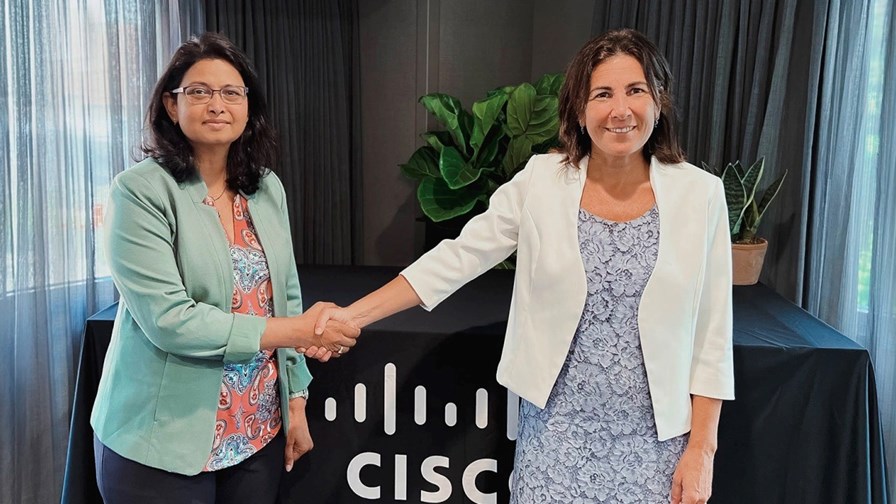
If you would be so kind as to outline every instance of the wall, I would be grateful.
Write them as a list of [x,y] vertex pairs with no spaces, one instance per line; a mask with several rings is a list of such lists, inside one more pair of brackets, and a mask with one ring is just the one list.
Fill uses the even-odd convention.
[[590,37],[593,3],[589,0],[363,0],[359,4],[360,95],[364,213],[363,265],[406,265],[422,251],[423,229],[413,183],[401,176],[398,166],[407,160],[421,142],[419,135],[436,125],[416,99],[427,93],[441,92],[457,96],[467,108],[493,87],[536,79],[546,72],[562,72],[575,51]]

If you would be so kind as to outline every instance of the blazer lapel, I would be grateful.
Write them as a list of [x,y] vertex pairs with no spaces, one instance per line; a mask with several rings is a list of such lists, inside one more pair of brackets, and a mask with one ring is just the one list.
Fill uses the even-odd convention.
[[286,278],[288,270],[277,253],[277,249],[274,245],[275,239],[270,223],[279,221],[279,216],[272,211],[271,205],[265,204],[259,194],[266,190],[262,185],[257,192],[251,195],[243,195],[247,201],[249,215],[258,235],[257,237],[264,250],[269,272],[274,301],[274,313],[279,316],[286,313],[285,282],[277,280]]
[[208,193],[207,187],[201,177],[197,176],[179,185],[192,202],[197,216],[201,221],[206,233],[207,243],[211,244],[211,252],[216,261],[222,283],[222,291],[227,293],[228,300],[233,289],[233,265],[230,257],[228,240],[219,217],[215,208],[207,205],[203,202]]

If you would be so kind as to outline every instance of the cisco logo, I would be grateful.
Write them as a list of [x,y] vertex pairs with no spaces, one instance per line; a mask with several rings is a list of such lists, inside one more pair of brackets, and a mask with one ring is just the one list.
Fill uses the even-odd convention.
[[[452,496],[453,488],[451,481],[444,475],[438,472],[437,468],[450,468],[450,460],[446,456],[435,455],[425,458],[420,467],[420,477],[438,489],[434,491],[420,490],[419,501],[425,503],[441,503],[446,501]],[[363,452],[353,458],[346,472],[347,481],[354,494],[365,499],[376,500],[382,498],[380,486],[369,486],[360,480],[360,471],[366,466],[381,466],[381,454],[372,452]],[[485,471],[497,473],[497,460],[490,458],[476,459],[465,468],[462,479],[462,489],[467,498],[478,504],[497,504],[497,494],[493,492],[485,493],[479,490],[475,484],[477,476]],[[407,455],[395,454],[394,494],[392,498],[396,501],[408,501],[408,480]]]
[[[477,486],[477,478],[484,473],[498,474],[498,462],[495,458],[485,457],[468,461],[453,459],[442,454],[411,455],[407,453],[379,453],[372,451],[364,451],[352,457],[345,470],[346,483],[353,493],[362,499],[373,500],[409,501],[409,482],[414,489],[425,483],[417,495],[411,495],[410,500],[426,503],[441,503],[450,499],[458,486],[470,501],[479,504],[492,504],[497,502],[497,493],[482,491]],[[427,418],[427,411],[433,410],[427,402],[427,388],[421,385],[415,387],[413,403],[413,423],[397,421],[397,369],[393,363],[387,363],[383,370],[382,426],[385,435],[405,438],[414,434],[409,432],[397,432],[397,425],[423,426],[437,423],[445,428],[457,428],[459,405],[454,402],[446,402],[435,409],[445,412],[436,418]],[[472,409],[475,427],[483,431],[499,427],[489,423],[489,392],[479,387],[469,402],[461,400],[461,418],[470,418],[468,407]],[[368,422],[368,388],[361,382],[354,386],[351,411],[341,414],[350,415],[357,424]],[[515,441],[517,436],[519,398],[507,390],[506,395],[506,428],[504,434],[509,441]],[[335,422],[339,416],[336,398],[328,397],[324,402],[324,418],[329,422]],[[388,475],[393,484],[388,495],[384,495],[382,483]],[[461,474],[459,481],[452,481],[448,474]],[[404,449],[403,443],[396,443],[396,449]],[[393,475],[382,474],[387,470],[393,470]],[[371,473],[378,475],[379,479],[370,477]],[[377,411],[375,416],[378,423],[380,417]],[[462,474],[458,469],[463,466]]]

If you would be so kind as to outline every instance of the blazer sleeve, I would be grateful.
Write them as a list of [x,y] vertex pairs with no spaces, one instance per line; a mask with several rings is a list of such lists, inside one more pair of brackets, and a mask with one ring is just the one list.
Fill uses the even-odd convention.
[[521,214],[534,169],[536,157],[532,157],[524,169],[493,193],[487,210],[471,219],[464,227],[457,239],[443,241],[401,272],[419,296],[425,309],[431,310],[456,290],[509,256],[517,248]]
[[106,254],[112,277],[134,320],[150,342],[164,352],[186,357],[216,359],[222,359],[226,362],[246,362],[257,353],[266,322],[263,318],[226,312],[215,306],[196,301],[188,296],[177,264],[172,228],[174,214],[151,182],[136,174],[124,172],[112,182],[106,219],[107,231]]
[[720,399],[730,400],[734,398],[733,349],[732,335],[733,327],[731,246],[727,210],[722,182],[716,178],[709,204],[706,259],[697,309],[694,345],[690,376],[691,394]]
[[[312,376],[306,362],[304,355],[300,354],[293,348],[282,348],[277,356],[285,363],[287,387],[290,394],[307,389],[312,380]],[[290,237],[289,244],[289,267],[286,280],[286,290],[287,316],[291,317],[300,315],[304,312],[301,290],[294,252],[294,246]],[[289,236],[291,228],[289,220],[288,206],[286,200],[285,190],[280,179],[271,171],[268,176],[276,183],[282,227],[284,227],[283,232]]]

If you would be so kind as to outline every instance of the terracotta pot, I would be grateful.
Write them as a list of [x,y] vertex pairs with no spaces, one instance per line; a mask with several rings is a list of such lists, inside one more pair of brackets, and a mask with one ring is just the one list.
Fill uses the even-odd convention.
[[768,243],[765,239],[760,238],[761,242],[757,244],[732,244],[732,261],[733,285],[752,285],[758,282],[759,276],[761,272]]

